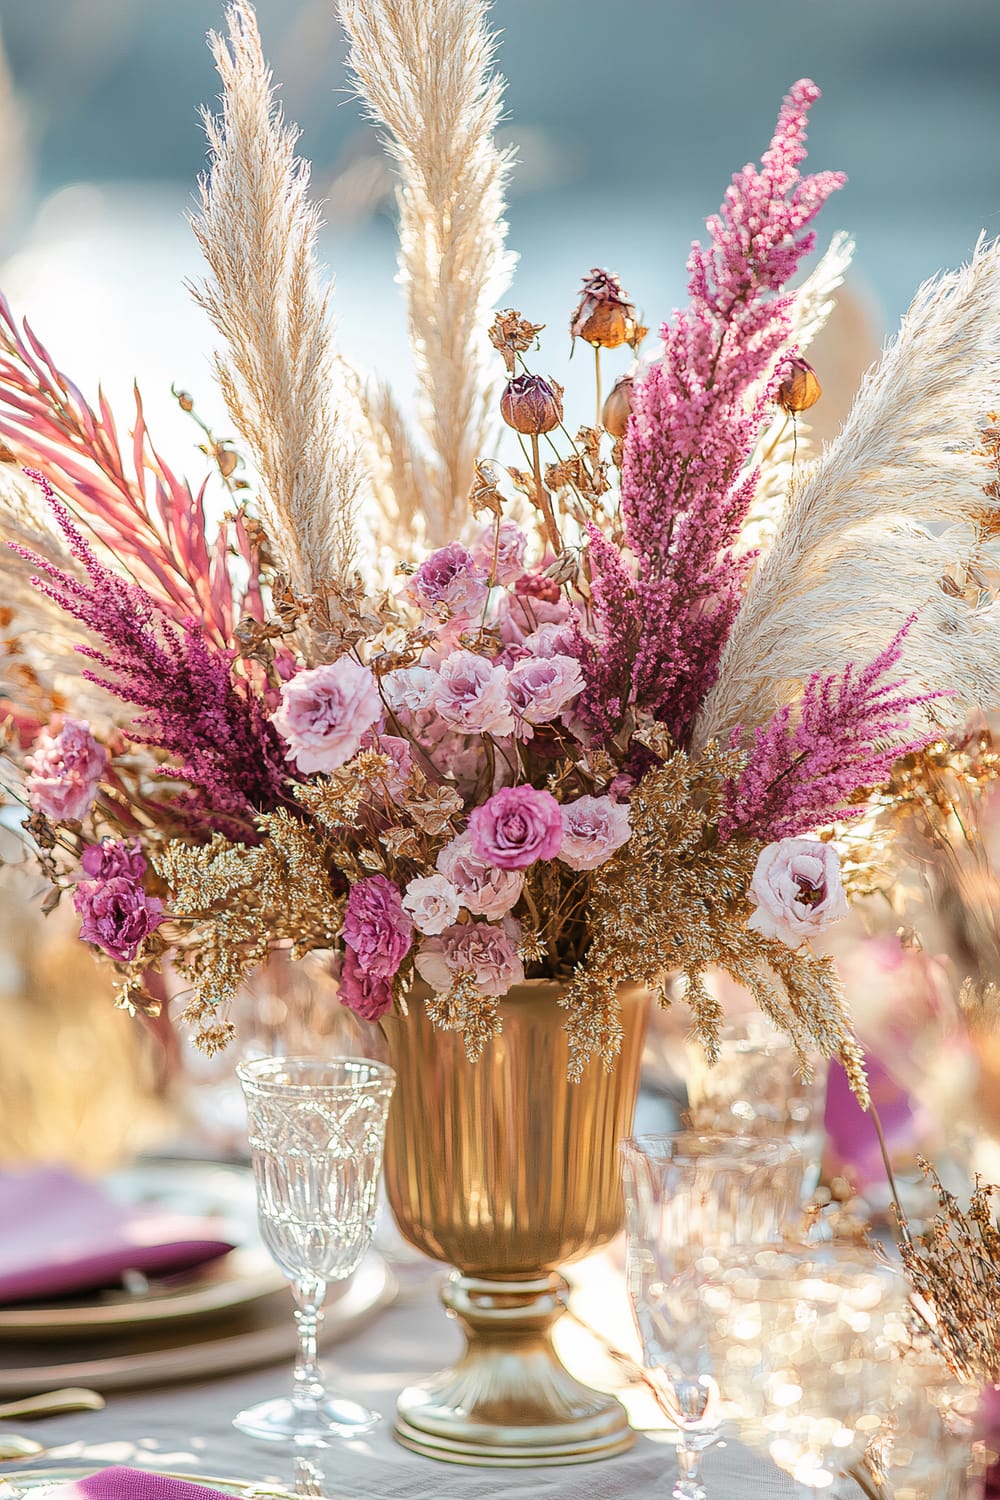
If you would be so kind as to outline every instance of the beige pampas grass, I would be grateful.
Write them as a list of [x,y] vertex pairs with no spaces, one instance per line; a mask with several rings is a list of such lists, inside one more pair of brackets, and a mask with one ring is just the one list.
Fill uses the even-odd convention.
[[328,293],[321,281],[315,256],[319,214],[308,198],[309,166],[294,154],[298,131],[284,122],[262,52],[255,14],[248,0],[234,0],[227,9],[228,41],[214,32],[209,39],[223,85],[222,116],[204,115],[212,165],[201,186],[201,212],[192,222],[212,276],[192,290],[225,342],[215,364],[231,417],[246,442],[263,483],[274,543],[285,561],[297,594],[321,599],[325,586],[346,580],[355,558],[354,512],[362,479],[356,451],[331,403],[335,364],[327,315]]
[[996,648],[997,609],[964,592],[969,569],[977,570],[995,501],[983,492],[997,475],[979,441],[985,415],[1000,406],[1000,244],[979,244],[970,264],[921,288],[893,341],[864,381],[843,430],[792,495],[773,545],[753,577],[722,658],[718,680],[702,709],[695,731],[695,744],[767,721],[779,701],[789,701],[812,672],[837,672],[849,661],[865,663],[881,651],[913,612],[919,617],[906,639],[900,670],[914,693],[946,687],[952,693],[926,709],[933,723],[961,722],[976,705],[1000,700],[1000,653]]
[[[399,168],[400,272],[407,299],[411,347],[415,354],[421,401],[421,425],[431,448],[420,479],[427,540],[435,548],[456,538],[465,526],[475,462],[487,448],[492,429],[495,391],[486,336],[490,311],[509,283],[514,258],[505,250],[504,189],[511,161],[492,142],[501,115],[502,81],[491,72],[496,40],[485,25],[485,0],[340,0],[339,13],[351,44],[349,62],[372,118],[388,128],[390,150]],[[395,411],[377,391],[369,400],[377,436],[391,472],[415,469]]]

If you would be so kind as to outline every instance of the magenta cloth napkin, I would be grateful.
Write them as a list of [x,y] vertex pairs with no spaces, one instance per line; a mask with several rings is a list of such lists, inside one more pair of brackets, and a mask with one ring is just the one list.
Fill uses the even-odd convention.
[[208,1220],[120,1204],[99,1185],[58,1167],[15,1173],[0,1173],[0,1303],[14,1303],[117,1286],[128,1269],[159,1276],[180,1272],[216,1258],[234,1248]]
[[101,1470],[74,1482],[54,1487],[48,1492],[50,1496],[59,1496],[68,1500],[123,1500],[230,1500],[223,1492],[185,1480],[163,1476],[152,1472],[121,1466]]

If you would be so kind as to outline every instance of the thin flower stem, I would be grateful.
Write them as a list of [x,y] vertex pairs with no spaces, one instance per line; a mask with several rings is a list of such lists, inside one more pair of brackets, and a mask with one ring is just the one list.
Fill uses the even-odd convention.
[[869,1100],[869,1110],[876,1133],[901,1233],[907,1244],[911,1244],[912,1240],[907,1220],[900,1199],[883,1129],[877,1108],[873,1100]]
[[541,473],[538,434],[532,433],[530,437],[533,476],[536,490],[536,502],[543,515],[547,537],[557,556],[563,551],[562,542],[556,523],[550,497],[543,483]]
[[602,395],[601,362],[600,364],[601,347],[599,343],[594,345],[595,364],[596,408],[595,427],[600,428],[602,424],[602,410],[603,406]]

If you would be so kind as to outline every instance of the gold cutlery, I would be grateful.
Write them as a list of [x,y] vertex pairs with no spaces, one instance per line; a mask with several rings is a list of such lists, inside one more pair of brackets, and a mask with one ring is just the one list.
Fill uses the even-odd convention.
[[0,1405],[0,1420],[34,1419],[77,1411],[97,1411],[105,1408],[105,1399],[97,1391],[86,1388],[68,1387],[37,1394]]

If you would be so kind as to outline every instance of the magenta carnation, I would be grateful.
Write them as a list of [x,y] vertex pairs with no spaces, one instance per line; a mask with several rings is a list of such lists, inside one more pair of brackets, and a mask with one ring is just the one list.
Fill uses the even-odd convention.
[[81,866],[86,876],[92,880],[106,880],[123,877],[140,885],[147,870],[147,862],[138,840],[122,840],[104,839],[99,843],[85,847],[81,856]]
[[410,948],[414,924],[403,909],[400,891],[392,881],[381,875],[374,875],[358,882],[351,888],[346,907],[343,932],[346,942],[353,951],[366,974],[387,978],[395,974]]
[[142,886],[133,880],[119,876],[106,880],[93,880],[79,883],[74,893],[74,906],[82,919],[80,933],[82,939],[99,947],[117,961],[130,962],[136,958],[143,941],[163,920],[163,903],[157,898],[148,896]]
[[356,1014],[369,1021],[376,1021],[392,1006],[392,989],[389,979],[366,971],[360,963],[357,955],[348,945],[345,949],[339,977],[339,996],[342,1003]]
[[28,762],[27,796],[32,809],[55,822],[81,820],[93,804],[108,759],[106,750],[95,738],[85,722],[67,718],[57,734],[48,728],[41,732]]
[[468,828],[473,852],[483,859],[507,870],[524,868],[540,860],[553,859],[558,852],[562,836],[561,809],[551,793],[524,785],[501,789],[470,814]]
[[[467,923],[450,927],[438,936],[424,937],[415,955],[414,964],[419,974],[434,991],[447,992],[457,974],[471,973],[478,990],[484,996],[501,997],[514,985],[524,982],[525,974],[514,936],[504,928],[487,923]],[[511,920],[508,924],[516,935],[519,926]]]
[[338,661],[298,673],[282,686],[280,706],[273,716],[272,722],[284,740],[298,770],[304,773],[335,771],[353,756],[361,746],[363,735],[381,718],[383,706],[375,679],[369,668],[349,656],[342,656]]

